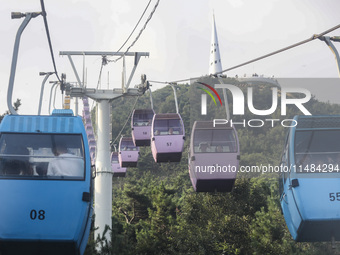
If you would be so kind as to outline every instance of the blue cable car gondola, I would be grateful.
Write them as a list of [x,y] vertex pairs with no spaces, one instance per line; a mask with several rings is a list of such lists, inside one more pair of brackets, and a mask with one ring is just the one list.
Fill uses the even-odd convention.
[[82,119],[74,116],[72,110],[55,110],[51,116],[6,115],[2,121],[0,127],[0,220],[0,254],[83,254],[88,240],[91,225],[93,196],[90,158],[86,135]]
[[340,116],[295,116],[296,126],[291,127],[287,135],[281,161],[281,172],[279,181],[280,193],[280,201],[283,214],[289,230],[294,240],[304,242],[316,242],[340,240],[340,169]]
[[239,165],[239,160],[240,158],[238,137],[235,128],[225,124],[214,127],[213,121],[195,121],[191,133],[189,160],[189,173],[192,184],[196,192],[212,192],[216,191],[221,192],[229,192],[232,190],[236,177]]

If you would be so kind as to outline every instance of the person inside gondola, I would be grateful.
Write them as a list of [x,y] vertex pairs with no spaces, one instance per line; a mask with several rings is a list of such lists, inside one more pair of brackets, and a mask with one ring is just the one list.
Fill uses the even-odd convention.
[[309,169],[311,164],[314,163],[312,158],[310,154],[306,153],[304,154],[297,154],[296,157],[296,162],[297,166],[298,166],[300,167],[301,166],[304,170],[307,166],[307,169]]
[[69,176],[82,177],[84,174],[84,164],[83,160],[79,158],[72,154],[70,154],[65,146],[61,144],[55,146],[52,150],[56,158],[50,161],[48,166],[47,173],[48,176]]
[[11,148],[7,149],[6,154],[11,155],[11,156],[5,158],[2,163],[2,170],[1,172],[6,175],[33,175],[33,169],[29,161],[29,152],[27,148],[25,147],[9,147]]
[[223,152],[223,147],[221,145],[217,145],[219,146],[216,146],[215,151],[216,152],[218,153]]
[[6,175],[32,175],[32,173],[31,169],[26,161],[27,160],[8,160],[3,163],[3,168],[2,172]]
[[205,142],[201,142],[199,145],[199,152],[200,152],[204,153],[209,152],[208,149],[209,147],[207,143]]
[[173,128],[169,128],[168,134],[171,135],[173,135],[174,131],[173,132]]

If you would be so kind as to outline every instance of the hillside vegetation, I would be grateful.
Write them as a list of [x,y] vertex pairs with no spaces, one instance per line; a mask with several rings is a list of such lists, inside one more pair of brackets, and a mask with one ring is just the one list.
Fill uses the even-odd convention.
[[[188,170],[188,148],[193,121],[197,118],[200,107],[199,95],[203,92],[193,86],[184,84],[176,86],[180,113],[185,123],[186,142],[181,162],[156,164],[152,157],[150,147],[141,148],[141,153],[137,168],[129,168],[126,178],[113,178],[112,243],[107,244],[104,239],[91,240],[87,248],[86,254],[97,254],[94,245],[102,246],[102,254],[163,254],[335,254],[339,249],[332,250],[330,243],[296,243],[291,237],[280,210],[278,186],[278,174],[256,174],[252,175],[239,173],[232,192],[228,193],[195,193],[191,185]],[[236,126],[239,138],[241,155],[240,166],[251,166],[263,164],[279,165],[286,129],[279,122],[273,127],[268,125],[258,128]],[[121,130],[135,103],[136,98],[121,98],[113,101],[112,112],[113,116],[112,127],[114,138]],[[156,113],[176,112],[172,87],[168,86],[153,92],[153,100]],[[272,92],[268,84],[254,85],[254,106],[258,109],[267,109],[271,106]],[[282,116],[279,109],[269,116],[254,116],[247,108],[244,116],[232,117],[236,121],[255,119],[290,119],[296,114],[302,114],[296,107],[289,105],[286,116]],[[305,106],[313,114],[340,114],[340,106],[319,102],[313,97]],[[208,97],[208,117],[225,118],[225,108],[218,106]],[[148,92],[136,102],[136,108],[149,108],[150,104]],[[247,86],[232,79],[224,79],[230,84],[237,84],[246,93]],[[129,136],[131,131],[129,122],[122,134]],[[232,109],[231,93],[228,95],[231,111]],[[212,84],[220,82],[216,81],[203,80]]]

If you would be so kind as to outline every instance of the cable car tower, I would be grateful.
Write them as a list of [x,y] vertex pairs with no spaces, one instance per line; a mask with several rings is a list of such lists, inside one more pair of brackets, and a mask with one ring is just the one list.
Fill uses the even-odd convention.
[[[104,52],[96,51],[92,52],[86,51],[62,51],[59,55],[67,55],[77,80],[78,86],[66,85],[66,95],[70,95],[72,97],[88,97],[94,100],[98,103],[97,128],[97,139],[96,164],[95,192],[94,196],[95,202],[95,227],[98,227],[95,233],[95,237],[102,235],[106,225],[111,227],[112,207],[112,180],[113,172],[111,166],[110,153],[110,102],[123,96],[136,96],[144,94],[149,87],[145,75],[142,75],[142,84],[135,86],[135,88],[129,88],[131,81],[140,59],[143,56],[149,56],[149,52],[129,52],[125,53],[121,52]],[[127,82],[123,81],[122,88],[106,89],[97,89],[84,87],[84,82],[81,81],[72,59],[72,56],[111,56],[134,57],[134,65]],[[108,230],[105,236],[109,243],[111,240],[111,236]],[[125,74],[125,64],[123,67],[123,71]]]

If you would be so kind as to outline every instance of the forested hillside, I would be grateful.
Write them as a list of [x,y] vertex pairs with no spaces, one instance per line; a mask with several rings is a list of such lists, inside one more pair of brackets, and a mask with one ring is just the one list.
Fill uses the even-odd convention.
[[[279,205],[278,174],[239,174],[231,193],[195,193],[191,185],[188,170],[188,147],[192,124],[196,117],[200,101],[194,100],[201,92],[192,86],[183,84],[176,86],[180,113],[184,121],[186,136],[186,143],[181,162],[156,164],[152,157],[150,147],[141,148],[141,154],[137,168],[129,168],[126,178],[113,178],[112,243],[108,244],[103,240],[91,240],[87,248],[86,254],[97,254],[94,245],[102,246],[102,254],[173,254],[336,254],[340,249],[332,250],[330,243],[296,243],[291,237],[286,225]],[[249,166],[264,164],[279,165],[284,136],[287,129],[278,124],[273,127],[266,125],[260,128],[240,127],[236,126],[239,138],[241,155],[240,165]],[[114,101],[112,109],[113,119],[112,124],[113,140],[121,130],[135,103],[136,98],[121,98]],[[174,96],[171,86],[156,90],[153,88],[153,102],[157,113],[175,112]],[[271,84],[254,85],[254,105],[259,109],[266,109],[271,106],[272,100]],[[318,102],[314,97],[305,105],[312,114],[340,114],[340,106]],[[282,117],[279,110],[261,119],[291,119],[299,111],[293,106],[288,108],[287,115]],[[216,107],[210,99],[208,107],[210,114],[217,118],[225,118],[225,107]],[[148,92],[138,99],[135,108],[150,108],[150,103]],[[245,116],[232,118],[236,120],[245,119],[259,119],[259,116],[254,116],[246,109]],[[229,84],[236,84],[245,92],[247,86],[229,78]],[[122,133],[123,135],[130,136],[130,121]],[[231,96],[229,93],[229,102],[232,110]]]

